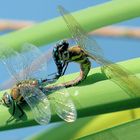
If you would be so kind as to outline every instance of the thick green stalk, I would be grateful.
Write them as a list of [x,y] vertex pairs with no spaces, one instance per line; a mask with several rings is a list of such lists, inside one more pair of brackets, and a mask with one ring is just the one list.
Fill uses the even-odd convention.
[[[46,138],[52,140],[65,138],[65,140],[74,140],[79,138],[83,139],[86,138],[86,140],[95,140],[97,139],[94,139],[94,135],[103,136],[101,140],[117,140],[115,139],[110,139],[112,138],[112,134],[111,136],[110,132],[105,135],[105,136],[108,135],[108,139],[104,139],[104,132],[106,132],[106,128],[107,129],[107,133],[110,130],[114,130],[114,126],[117,126],[128,122],[132,122],[135,120],[140,119],[140,108],[138,109],[128,110],[111,113],[110,113],[88,117],[78,119],[75,123],[66,123],[62,122],[61,125],[54,126],[53,128],[48,129],[44,131],[39,134],[33,136],[28,139],[31,140],[46,140]],[[105,131],[103,131],[104,129]],[[99,140],[98,138],[97,140]],[[111,129],[108,129],[109,128]],[[126,129],[127,131],[127,128]],[[103,135],[102,133],[103,132]]]
[[[109,25],[123,21],[130,19],[135,18],[140,16],[140,0],[133,0],[128,2],[128,0],[116,0],[118,1],[113,1],[107,2],[107,3],[92,7],[76,12],[73,14],[74,16],[81,25],[87,32],[93,30],[93,29],[97,29],[101,27]],[[5,44],[8,44],[9,46],[18,50],[23,43],[27,42],[32,43],[39,46],[42,45],[48,44],[61,39],[65,38],[70,37],[70,35],[65,23],[61,17],[53,19],[52,20],[37,24],[29,28],[25,28],[0,37],[0,41],[1,47]]]
[[140,119],[138,120],[137,120],[130,122],[117,126],[113,128],[108,129],[95,134],[89,135],[82,138],[79,139],[81,140],[100,140],[98,139],[103,140],[139,140],[140,136],[139,129],[140,131]]
[[[113,112],[121,110],[135,108],[140,106],[139,101],[140,103],[140,98],[135,99],[131,99],[122,89],[110,80],[106,80],[106,76],[102,74],[99,68],[94,68],[90,73],[86,80],[78,86],[69,89],[70,94],[76,106],[78,113],[78,118],[83,117],[100,114],[111,112]],[[20,119],[19,120],[17,116],[19,116],[18,112],[16,112],[16,116],[17,120],[13,119],[15,120],[9,121],[6,125],[6,122],[10,116],[10,114],[11,110],[8,111],[7,107],[5,107],[1,105],[0,108],[0,115],[1,113],[0,122],[0,130],[3,130],[16,128],[29,126],[33,125],[37,125],[37,123],[35,122],[32,114],[28,107],[23,105],[24,110],[26,114],[27,115]],[[140,72],[140,66],[139,68],[140,62],[140,58],[136,58],[138,59],[134,59],[127,61],[122,62],[121,65],[125,66],[127,69],[134,73],[136,73]],[[74,78],[78,74],[71,74],[73,75],[69,75],[65,76],[65,80],[70,80]],[[56,115],[54,112],[52,115],[52,122],[60,121],[60,120]],[[79,91],[75,95],[75,90]],[[139,78],[140,78],[140,74],[137,74]],[[0,96],[2,96],[1,92]]]

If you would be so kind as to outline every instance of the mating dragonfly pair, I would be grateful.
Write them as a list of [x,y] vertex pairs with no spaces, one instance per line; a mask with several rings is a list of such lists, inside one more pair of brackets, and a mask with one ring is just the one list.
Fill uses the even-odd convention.
[[[19,74],[17,73],[18,65],[14,65],[10,62],[4,61],[9,70],[15,78],[17,83],[15,87],[11,90],[11,96],[8,94],[4,94],[3,100],[7,106],[14,106],[13,99],[16,99],[18,92],[18,99],[15,103],[19,104],[22,98],[28,103],[32,110],[34,114],[36,121],[41,124],[45,124],[49,122],[51,117],[50,104],[51,103],[53,108],[60,117],[66,121],[69,122],[75,121],[77,116],[76,110],[74,105],[68,94],[64,88],[66,84],[59,84],[61,88],[57,88],[53,94],[49,94],[50,88],[44,87],[44,82],[37,80],[39,79],[38,75],[43,74],[44,78],[44,62],[40,61],[38,56],[42,56],[37,49],[37,48],[31,45],[27,45],[24,49],[24,51],[32,52],[28,57],[23,55],[16,52],[14,52],[17,59],[11,62],[16,62],[17,60],[21,60],[20,67],[22,66],[22,69]],[[97,62],[102,65],[101,71],[104,73],[124,90],[132,97],[137,97],[140,93],[140,80],[135,76],[131,73],[126,70],[122,67],[104,58],[100,48],[94,40],[89,38],[87,34],[81,27],[71,14],[64,9],[63,7],[59,6],[58,8],[60,13],[64,19],[73,39],[75,40],[77,44],[83,51],[86,55],[83,56],[93,58]],[[44,80],[47,83],[54,81]],[[22,64],[26,59],[26,65]],[[30,61],[31,59],[36,58],[34,61]],[[36,62],[39,62],[40,65],[36,65]],[[38,53],[40,55],[34,55]],[[86,75],[89,73],[87,71]]]
[[[53,52],[44,53],[46,54],[41,53],[39,49],[35,46],[31,44],[26,44],[22,46],[22,48],[21,53],[15,51],[9,48],[8,48],[7,52],[6,50],[2,51],[2,56],[3,56],[2,60],[3,62],[6,66],[9,72],[15,80],[11,85],[7,85],[11,90],[10,94],[6,93],[4,94],[2,99],[2,103],[8,107],[12,107],[13,109],[12,117],[15,113],[15,108],[18,107],[21,112],[22,113],[18,116],[21,117],[25,114],[24,113],[20,105],[25,101],[27,102],[31,109],[35,120],[40,124],[46,124],[50,121],[51,117],[51,109],[52,109],[57,113],[59,117],[68,122],[72,122],[76,120],[77,115],[75,107],[73,101],[72,101],[68,92],[64,87],[60,85],[57,89],[48,87],[50,83],[52,87],[53,82],[57,81],[53,79],[41,79],[45,77],[46,77],[47,62],[51,57],[51,53]],[[8,59],[9,53],[14,55],[9,58]]]

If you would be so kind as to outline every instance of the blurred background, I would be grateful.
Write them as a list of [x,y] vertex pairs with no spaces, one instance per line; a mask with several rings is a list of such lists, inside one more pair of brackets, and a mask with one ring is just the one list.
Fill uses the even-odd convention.
[[[81,0],[73,0],[69,1],[63,0],[35,0],[37,1],[31,0],[26,0],[22,1],[16,0],[8,1],[10,0],[1,0],[0,15],[0,36],[28,26],[32,26],[34,24],[60,16],[57,10],[57,5],[62,5],[71,12],[79,10],[86,8],[109,1],[110,0],[85,0],[87,1]],[[90,33],[90,34],[98,43],[103,50],[105,56],[112,61],[117,62],[130,59],[135,58],[140,56],[140,46],[139,48],[140,40],[140,31],[139,27],[140,23],[140,18],[137,18],[117,24],[110,27],[100,29]],[[0,138],[4,140],[17,140],[26,139],[35,134],[39,133],[44,130],[52,128],[57,125],[60,125],[60,123],[53,123],[55,124],[50,124],[46,126],[35,126],[31,127],[0,132]],[[1,73],[0,77],[0,84],[6,80],[10,78],[2,63],[0,63],[0,69]],[[67,74],[79,71],[79,67],[76,65],[70,65],[67,70]],[[55,42],[54,43],[40,47],[41,51],[47,51],[48,48],[54,46]],[[93,67],[97,67],[99,65],[93,62]],[[51,69],[55,66],[51,66],[50,70]],[[93,14],[94,17],[94,13]]]

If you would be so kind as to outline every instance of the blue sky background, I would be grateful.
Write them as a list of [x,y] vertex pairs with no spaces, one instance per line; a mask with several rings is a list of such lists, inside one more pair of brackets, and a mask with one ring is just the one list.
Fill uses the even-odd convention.
[[[16,0],[8,1],[10,0],[1,0],[0,11],[0,19],[17,19],[26,20],[41,21],[48,20],[55,17],[59,16],[59,14],[56,9],[57,5],[62,5],[71,12],[74,11],[82,9],[98,4],[109,1],[110,0],[69,0],[71,1],[65,0],[26,0],[22,1]],[[94,37],[103,50],[105,54],[106,57],[115,62],[129,59],[133,58],[138,57],[140,56],[140,40],[137,39],[121,38],[101,37]],[[51,125],[43,126],[38,126],[15,130],[6,131],[0,132],[0,138],[4,140],[20,140],[30,136],[58,124],[49,124]],[[140,24],[140,18],[136,18],[138,19],[135,19],[120,23],[117,25],[134,26],[139,26]],[[0,80],[1,84],[5,79],[9,78],[3,67],[0,62],[1,79]],[[79,70],[77,65],[74,66],[70,67],[69,66],[67,73],[69,73],[74,72]],[[40,50],[45,50],[49,49],[45,46]],[[93,63],[93,66],[97,66],[97,65]],[[50,46],[54,44],[52,44],[47,45]]]

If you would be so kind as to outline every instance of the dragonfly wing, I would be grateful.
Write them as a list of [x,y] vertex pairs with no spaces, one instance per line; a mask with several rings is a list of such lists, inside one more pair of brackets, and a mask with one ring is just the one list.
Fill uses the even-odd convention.
[[51,118],[50,104],[48,98],[47,100],[47,96],[39,89],[34,87],[21,87],[21,91],[20,89],[21,94],[30,107],[32,111],[34,118],[38,123],[42,125],[47,124],[48,124]]
[[107,77],[111,78],[112,81],[118,85],[131,97],[136,97],[140,96],[140,86],[139,88],[140,83],[140,79],[127,70],[121,66],[114,63],[115,64],[111,63],[113,64],[107,65],[103,67],[102,68],[103,73],[105,73]]
[[100,51],[101,49],[98,44],[94,40],[89,38],[87,34],[83,29],[81,26],[71,14],[61,6],[58,7],[60,13],[65,21],[73,38],[77,43],[88,55],[90,57],[100,64],[104,66],[103,70],[105,70],[105,73],[109,73],[111,79],[123,89],[125,90],[127,94],[128,94],[132,97],[140,96],[140,79],[135,76],[133,76],[130,72],[126,70],[122,67],[110,61],[105,58],[104,57]]
[[12,78],[11,77],[11,82],[9,82],[3,83],[2,87],[7,88],[5,87],[9,88],[16,84],[19,81],[25,79],[26,75],[27,74],[22,75],[24,74],[22,73],[19,74],[19,73],[24,67],[24,62],[25,62],[23,57],[22,56],[22,55],[15,51],[11,48],[4,47],[6,48],[1,51],[2,61],[3,63],[6,67],[8,71]]
[[[6,66],[8,70],[8,71],[12,77],[1,85],[2,90],[3,89],[10,88],[14,85],[19,81],[31,78],[42,79],[40,78],[45,77],[45,72],[47,76],[47,65],[52,57],[52,50],[50,50],[45,53],[41,53],[41,52],[36,46],[27,43],[23,45],[21,53],[19,53],[10,48],[6,48],[1,51],[2,61]],[[9,56],[12,54],[12,55],[10,58]]]
[[103,55],[102,49],[100,47],[97,43],[93,38],[91,39],[87,34],[87,33],[76,20],[66,9],[63,8],[65,7],[59,6],[58,9],[66,24],[71,34],[73,39],[75,40],[78,45],[82,47],[82,49],[86,50],[85,51],[87,50],[86,46],[89,46],[89,52],[92,48],[92,52],[93,51],[95,56],[102,55]]
[[77,112],[74,104],[67,90],[63,87],[62,87],[58,89],[54,92],[55,93],[49,95],[48,97],[51,103],[52,108],[53,108],[59,117],[66,121],[67,122],[72,122],[76,120],[77,116]]
[[51,57],[52,53],[52,50],[46,51],[48,52],[42,53],[35,45],[27,43],[25,44],[24,44],[22,48],[22,52],[25,58],[26,58],[27,64],[26,68],[28,71],[28,77],[33,78],[31,77],[38,79],[40,79],[44,77],[47,77],[47,65],[52,56]]

